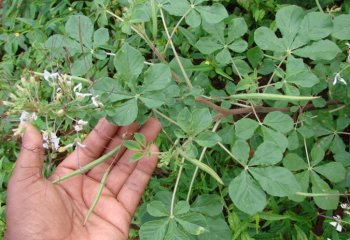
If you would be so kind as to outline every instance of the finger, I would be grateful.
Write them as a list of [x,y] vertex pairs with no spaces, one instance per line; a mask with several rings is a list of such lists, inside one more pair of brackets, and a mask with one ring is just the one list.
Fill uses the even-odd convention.
[[42,178],[43,158],[44,154],[43,143],[43,139],[41,133],[37,130],[29,123],[25,125],[25,130],[24,134],[22,138],[22,144],[19,156],[17,160],[13,174],[13,178],[20,180],[25,180],[34,177],[38,179]]
[[[117,133],[110,142],[106,149],[103,153],[106,153],[118,146],[121,145],[123,140],[127,139],[127,140],[132,138],[134,133],[138,130],[139,126],[137,123],[130,124],[132,125],[121,127],[119,128]],[[119,159],[120,155],[121,157],[125,151],[125,148],[121,148],[118,153],[101,164],[97,166],[90,171],[88,172],[88,176],[92,178],[97,181],[100,181],[108,167]]]
[[[145,188],[149,181],[153,172],[156,167],[158,158],[158,154],[152,154],[150,157],[146,157],[142,159],[137,163],[136,167],[127,180],[117,195],[117,199],[132,217],[135,212]],[[153,145],[151,147],[151,152],[158,152],[157,146]]]
[[101,118],[94,129],[90,133],[84,141],[83,144],[84,147],[79,147],[64,160],[59,166],[60,167],[70,168],[74,170],[79,168],[98,158],[104,151],[106,147],[114,136],[118,130],[118,126],[109,123],[105,118]]
[[[136,163],[130,163],[130,159],[134,152],[130,150],[126,150],[113,168],[106,182],[106,186],[113,194],[117,195],[117,194],[132,172],[136,168]],[[145,125],[138,131],[146,137],[147,142],[151,142],[155,140],[159,133],[161,128],[161,126],[158,120],[152,118],[147,121]]]

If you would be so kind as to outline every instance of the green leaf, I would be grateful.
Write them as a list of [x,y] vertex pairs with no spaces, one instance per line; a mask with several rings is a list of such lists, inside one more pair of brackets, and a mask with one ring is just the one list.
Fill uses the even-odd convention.
[[222,201],[220,196],[212,194],[202,194],[197,197],[195,201],[192,205],[191,207],[191,211],[198,212],[207,216],[209,216],[213,217],[221,214],[223,209],[223,206]]
[[261,212],[265,207],[267,203],[265,194],[262,190],[255,182],[252,178],[246,171],[242,171],[237,177],[232,180],[229,186],[229,193],[230,197],[237,208],[246,213],[250,215],[254,215],[258,212]]
[[276,16],[276,24],[282,34],[285,38],[293,40],[299,29],[305,14],[305,11],[300,7],[293,5],[285,7],[284,7],[278,10]]
[[314,167],[314,170],[320,174],[325,177],[330,181],[335,183],[340,182],[345,179],[345,169],[342,164],[343,163],[335,162],[332,162],[319,166]]
[[190,7],[190,5],[188,1],[186,0],[179,0],[177,1],[168,0],[164,1],[159,1],[162,2],[163,2],[163,8],[170,14],[176,16],[183,16]]
[[286,149],[288,145],[288,141],[286,137],[286,136],[279,132],[271,129],[267,127],[263,126],[262,125],[262,129],[264,140],[264,141],[268,141],[273,143],[277,146],[278,146],[281,152],[284,152]]
[[48,38],[44,45],[45,47],[46,48],[50,50],[50,56],[57,57],[63,57],[68,53],[70,57],[71,56],[81,51],[80,44],[75,41],[69,38],[59,34],[56,34]]
[[298,134],[296,130],[294,130],[289,134],[288,139],[288,149],[290,150],[294,150],[298,148],[299,146],[299,139]]
[[218,50],[223,48],[223,45],[218,43],[217,39],[216,39],[213,37],[202,37],[204,38],[200,38],[198,42],[197,41],[196,46],[201,53],[206,54],[210,54]]
[[248,47],[248,43],[245,40],[239,39],[237,40],[236,40],[230,44],[229,43],[228,48],[235,52],[240,53],[244,52],[247,48]]
[[246,165],[248,160],[250,152],[250,148],[249,144],[245,141],[241,140],[236,140],[231,150],[232,154],[242,163]]
[[229,227],[223,218],[224,217],[218,217],[214,218],[206,218],[206,221],[208,225],[208,231],[198,236],[198,240],[212,240],[216,239],[225,240],[230,240],[231,238],[231,232]]
[[[301,187],[301,191],[304,192],[308,192],[309,187],[310,183],[310,172],[311,171],[308,170],[295,174],[295,178],[296,178],[298,182]],[[305,196],[297,195],[299,194],[295,194],[288,197],[288,198],[292,200],[297,202],[301,202],[305,200]]]
[[302,59],[297,59],[291,56],[290,56],[287,61],[286,81],[289,83],[293,83],[297,85],[298,86],[305,87],[307,88],[312,87],[317,84],[319,80],[316,75],[311,72],[305,65]]
[[171,81],[171,71],[169,66],[165,64],[161,63],[153,65],[145,72],[145,74],[143,88],[143,92],[154,91],[162,90],[163,89],[167,87]]
[[198,28],[196,27],[200,26],[201,22],[201,17],[199,13],[195,10],[191,10],[187,16],[186,15],[185,21],[189,26],[193,28]]
[[212,147],[222,140],[218,134],[210,131],[206,131],[201,133],[197,136],[196,136],[194,140],[201,146],[206,147]]
[[179,227],[177,223],[174,219],[170,219],[169,224],[166,235],[164,239],[165,240],[193,240],[193,238],[192,236],[187,234],[184,230]]
[[94,48],[97,48],[95,47],[103,45],[107,43],[109,39],[109,34],[108,29],[104,28],[100,28],[94,32],[93,41]]
[[292,173],[287,169],[282,167],[272,166],[273,167],[257,168],[250,168],[250,171],[253,176],[259,183],[264,190],[268,193],[273,196],[278,196],[280,197],[289,196],[299,191],[300,191],[300,186]]
[[206,21],[203,21],[202,24],[203,29],[207,32],[211,34],[210,35],[220,43],[223,44],[225,43],[225,31],[226,25],[224,21],[215,24],[211,24]]
[[334,26],[333,29],[332,36],[340,40],[349,40],[350,38],[350,14],[343,14],[334,18],[333,22]]
[[199,109],[195,109],[192,113],[192,119],[191,124],[192,130],[195,135],[210,127],[212,123],[213,119],[210,112],[208,108],[203,108]]
[[147,211],[151,216],[158,217],[164,217],[169,216],[169,212],[167,208],[164,204],[163,202],[159,201],[153,201],[147,204]]
[[281,161],[283,157],[283,154],[277,146],[271,142],[262,142],[264,143],[260,144],[255,152],[253,157],[250,161],[249,164],[250,166],[259,165],[273,165]]
[[93,88],[95,92],[95,94],[101,96],[101,100],[102,99],[106,98],[106,101],[113,103],[122,100],[129,99],[134,97],[124,90],[120,84],[120,82],[115,79],[109,78],[110,77],[105,77],[100,79],[99,79],[93,84]]
[[130,99],[117,108],[112,110],[108,110],[108,120],[109,120],[113,123],[121,126],[125,126],[130,124],[137,119],[138,111],[137,100],[135,99]]
[[259,123],[254,120],[247,118],[243,118],[236,122],[235,127],[235,132],[236,136],[244,140],[246,140],[252,137],[255,131],[259,125]]
[[198,6],[194,9],[197,9],[201,15],[202,19],[203,19],[209,23],[213,24],[221,22],[224,19],[228,16],[228,14],[225,7],[221,4],[217,3],[215,3],[211,6]]
[[154,109],[158,108],[163,105],[165,101],[165,97],[163,93],[161,92],[150,92],[145,94],[138,98],[146,105],[146,107],[150,109]]
[[135,152],[137,153],[133,153],[133,155],[129,158],[129,162],[136,162],[140,160],[146,156],[144,155],[148,154],[144,152]]
[[303,169],[307,169],[308,167],[308,166],[304,159],[303,159],[298,155],[295,153],[288,153],[283,160],[283,166],[292,171],[298,171]]
[[193,235],[200,235],[207,231],[207,229],[208,227],[204,216],[198,213],[190,212],[189,213],[178,216],[175,217],[175,220],[182,226],[185,231]]
[[137,142],[132,140],[125,140],[124,142],[123,140],[123,145],[130,150],[134,151],[138,151],[142,150],[142,146]]
[[244,19],[244,18],[239,17],[241,18],[234,18],[233,21],[232,19],[228,25],[228,37],[227,39],[228,43],[232,43],[235,40],[243,36],[248,31],[248,27]]
[[294,123],[293,119],[288,115],[279,111],[275,111],[267,114],[267,115],[264,119],[263,123],[268,126],[278,131],[283,133],[287,133],[293,129]]
[[312,40],[314,41],[319,40],[326,37],[331,33],[333,29],[333,25],[331,20],[331,16],[329,14],[318,12],[309,12],[304,18],[301,24],[301,27],[299,33],[300,35],[308,40]]
[[315,144],[311,150],[310,157],[311,155],[311,165],[314,166],[316,165],[323,160],[325,156],[325,152],[321,146],[317,144],[317,145]]
[[66,32],[67,32],[69,36],[76,40],[81,44],[86,46],[87,47],[91,48],[92,46],[92,38],[94,29],[93,26],[92,21],[87,17],[83,15],[71,15],[65,25]]
[[192,121],[192,114],[187,107],[185,108],[184,108],[178,113],[177,120],[178,125],[182,128],[181,129],[187,133],[189,132],[191,128],[190,124]]
[[259,47],[264,50],[268,50],[278,52],[282,52],[286,51],[286,50],[282,43],[280,39],[277,38],[274,32],[270,29],[266,27],[261,27],[257,29],[254,34],[254,40]]
[[134,133],[134,139],[142,146],[146,146],[147,143],[146,138],[144,134],[140,133],[136,132],[138,133]]
[[304,47],[293,51],[294,54],[305,58],[309,58],[313,60],[333,60],[341,51],[339,47],[333,42],[329,40],[322,40],[315,42],[310,45]]
[[114,65],[116,69],[119,76],[121,76],[122,80],[127,81],[133,81],[139,76],[143,69],[144,65],[144,58],[139,50],[138,50],[131,46],[127,43],[123,43],[125,44],[122,47],[117,53],[114,59]]
[[147,222],[141,225],[141,227],[139,233],[141,239],[144,240],[163,240],[166,234],[169,222],[168,218],[163,218],[165,219],[156,220]]
[[186,201],[179,201],[175,206],[174,211],[174,215],[177,216],[179,215],[188,213],[190,209],[190,206],[188,202]]
[[90,54],[87,55],[82,57],[74,61],[71,68],[71,74],[75,76],[81,76],[87,73],[92,67],[92,55]]
[[223,49],[217,54],[215,59],[218,63],[226,65],[227,64],[231,61],[231,56],[230,51],[226,48]]
[[320,178],[315,172],[311,172],[312,193],[317,194],[330,194],[325,196],[320,196],[314,197],[314,200],[317,206],[325,210],[330,210],[337,209],[339,201],[339,192],[336,190],[332,190],[327,183]]

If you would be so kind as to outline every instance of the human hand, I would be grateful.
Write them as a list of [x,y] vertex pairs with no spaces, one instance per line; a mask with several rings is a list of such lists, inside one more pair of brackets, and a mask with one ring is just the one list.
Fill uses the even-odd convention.
[[[129,226],[144,190],[157,164],[157,156],[153,154],[149,157],[145,157],[136,163],[129,163],[129,158],[133,155],[132,151],[123,149],[110,159],[86,173],[74,177],[57,184],[51,184],[52,180],[70,173],[92,161],[121,144],[124,138],[132,138],[132,134],[138,130],[137,123],[124,127],[119,127],[108,123],[105,119],[101,119],[83,143],[86,147],[79,147],[59,164],[55,172],[48,180],[42,176],[43,158],[44,151],[42,146],[43,142],[41,134],[28,123],[22,141],[22,147],[12,176],[8,185],[7,198],[7,231],[4,239],[13,240],[65,239],[104,240],[113,239],[117,240],[128,239]],[[116,164],[112,169],[107,180],[100,199],[85,226],[83,224],[84,219],[96,195],[102,176],[115,158]],[[160,124],[156,119],[151,119],[140,128],[139,132],[145,135],[148,142],[154,141],[160,130]],[[158,148],[152,144],[150,152],[158,152]]]

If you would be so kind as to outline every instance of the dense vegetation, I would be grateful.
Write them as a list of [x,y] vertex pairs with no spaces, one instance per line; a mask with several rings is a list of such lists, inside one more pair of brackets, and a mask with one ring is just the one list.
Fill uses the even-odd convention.
[[[350,130],[350,4],[345,1],[213,0],[110,0],[76,1],[36,0],[30,1],[15,0],[2,2],[0,34],[0,235],[5,231],[6,186],[18,152],[18,142],[21,130],[17,127],[20,121],[30,121],[46,135],[47,147],[45,174],[49,174],[66,154],[75,149],[101,116],[118,125],[127,125],[135,121],[142,123],[150,117],[157,117],[162,123],[162,132],[156,141],[161,150],[160,161],[133,222],[131,239],[319,239],[348,239],[350,226]],[[146,154],[142,136],[136,135],[134,141],[125,142],[125,146],[136,151],[131,161],[136,161]]]

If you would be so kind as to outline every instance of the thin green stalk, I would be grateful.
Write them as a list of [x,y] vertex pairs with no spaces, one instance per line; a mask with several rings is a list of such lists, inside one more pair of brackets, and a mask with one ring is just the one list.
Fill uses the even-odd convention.
[[193,89],[192,88],[192,85],[190,80],[181,62],[177,53],[174,45],[169,33],[168,29],[166,25],[164,14],[162,8],[160,8],[160,11],[161,17],[165,31],[173,51],[175,58],[182,73],[188,86],[189,90]]
[[[196,167],[192,177],[189,188],[186,199],[186,200],[188,203],[192,192],[193,185],[198,173],[199,168],[197,165]],[[207,147],[204,147],[202,151],[199,159],[197,160],[200,162],[202,162],[203,159],[206,151],[207,149]],[[221,120],[217,121],[212,130],[212,132],[216,132],[217,129],[221,122]]]
[[84,220],[83,225],[87,225],[86,224],[97,204],[102,194],[102,192],[109,174],[111,169],[111,167],[109,167],[105,172],[103,176],[99,185],[99,187],[93,202],[89,209],[87,214]]
[[[88,79],[80,77],[75,76],[67,75],[69,79],[73,81],[86,83],[91,84],[92,84],[92,81]],[[43,73],[35,72],[31,72],[35,75],[42,77],[44,77],[44,74]]]
[[211,168],[207,165],[201,162],[196,159],[194,159],[188,156],[185,152],[180,149],[177,149],[177,152],[188,161],[190,162],[199,168],[207,173],[212,177],[219,183],[223,185],[224,185],[224,183],[217,173]]
[[231,158],[237,162],[244,168],[248,167],[247,166],[239,161],[222,143],[219,142],[218,144]]
[[180,128],[182,127],[174,120],[164,114],[159,111],[155,109],[153,109],[154,112],[167,120],[171,123],[179,127]]
[[[172,31],[170,37],[170,39],[172,39],[176,31],[183,20],[185,19],[192,9],[193,8],[189,8],[185,13],[179,20]],[[170,42],[169,38],[165,46],[163,51],[163,55],[164,55],[170,43]]]
[[82,174],[95,167],[101,164],[117,153],[120,150],[121,146],[118,146],[109,152],[92,162],[62,177],[60,177],[52,182],[54,184],[56,184],[68,179],[69,179],[80,174]]
[[288,101],[306,101],[318,99],[320,97],[304,96],[292,96],[276,94],[258,93],[248,93],[246,94],[237,94],[229,96],[230,99],[234,99],[243,100],[241,99],[248,100],[269,100]]
[[[267,86],[270,85],[275,75],[277,70],[280,69],[280,68],[287,57],[289,55],[284,55],[286,56],[283,56],[279,64],[276,69],[275,69],[268,82],[266,85]],[[267,88],[268,87],[266,87],[264,89],[264,93]]]
[[182,158],[181,163],[178,174],[176,180],[172,196],[170,210],[170,218],[174,218],[175,217],[174,214],[175,199],[177,190],[179,183],[179,181],[181,177],[183,169],[184,162],[184,158]]
[[315,0],[317,6],[320,12],[324,13],[324,12],[320,3],[319,0]]

